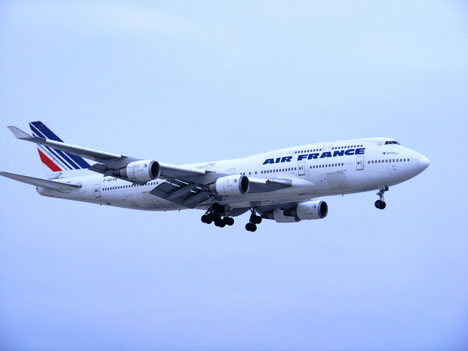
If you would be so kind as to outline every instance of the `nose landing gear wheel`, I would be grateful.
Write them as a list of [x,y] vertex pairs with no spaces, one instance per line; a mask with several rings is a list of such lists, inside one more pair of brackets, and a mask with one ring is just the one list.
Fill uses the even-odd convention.
[[382,210],[385,209],[386,205],[386,203],[385,202],[381,200],[377,200],[375,203],[375,207]]
[[384,200],[384,193],[389,190],[388,186],[383,186],[378,188],[379,192],[377,194],[379,197],[379,201],[378,199],[375,203],[375,207],[381,210],[385,209],[386,208],[386,204]]

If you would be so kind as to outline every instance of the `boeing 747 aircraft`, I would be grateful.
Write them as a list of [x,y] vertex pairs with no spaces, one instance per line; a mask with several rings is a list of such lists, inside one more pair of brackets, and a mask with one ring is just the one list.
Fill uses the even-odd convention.
[[70,144],[60,137],[50,124],[38,121],[29,123],[32,135],[12,126],[8,127],[16,138],[37,144],[40,159],[51,171],[48,180],[4,172],[0,175],[35,186],[38,193],[45,196],[133,209],[159,211],[190,209],[204,210],[205,214],[201,218],[202,222],[220,227],[234,225],[234,218],[250,210],[250,221],[245,225],[246,230],[254,232],[263,219],[270,219],[280,223],[288,223],[325,218],[328,213],[328,204],[319,198],[329,196],[378,190],[379,199],[374,203],[377,208],[383,210],[386,206],[383,195],[391,186],[401,183],[419,174],[429,166],[429,160],[423,155],[401,145],[394,139],[381,137],[317,143],[287,148],[238,159],[183,165],[174,165],[91,149]]

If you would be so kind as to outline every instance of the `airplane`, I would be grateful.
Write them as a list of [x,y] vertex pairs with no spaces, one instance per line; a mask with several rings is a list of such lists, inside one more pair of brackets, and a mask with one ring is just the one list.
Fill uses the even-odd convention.
[[335,195],[341,195],[378,190],[375,207],[382,210],[386,207],[384,194],[389,188],[412,178],[424,171],[431,163],[425,156],[402,145],[394,139],[383,137],[324,142],[286,148],[237,159],[181,165],[168,164],[149,159],[143,159],[77,146],[66,141],[49,122],[36,121],[29,123],[32,135],[12,126],[8,127],[17,139],[36,143],[41,162],[52,172],[44,179],[0,171],[2,176],[35,186],[38,193],[43,196],[139,210],[162,211],[196,209],[206,211],[201,217],[202,222],[208,224],[214,223],[218,227],[233,226],[235,217],[250,211],[250,217],[245,229],[253,233],[264,218],[280,223],[291,223],[307,220],[324,219],[328,213],[328,204],[319,198]]

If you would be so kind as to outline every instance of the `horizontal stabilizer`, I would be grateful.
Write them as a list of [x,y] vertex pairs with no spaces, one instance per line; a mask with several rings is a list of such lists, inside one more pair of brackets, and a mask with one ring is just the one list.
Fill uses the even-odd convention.
[[51,189],[61,192],[69,192],[73,190],[81,187],[81,185],[66,184],[54,181],[47,180],[16,174],[5,172],[0,172],[0,175],[17,181],[32,185],[39,187]]
[[33,138],[30,135],[18,128],[14,126],[7,126],[17,139],[26,140],[31,140],[32,142]]

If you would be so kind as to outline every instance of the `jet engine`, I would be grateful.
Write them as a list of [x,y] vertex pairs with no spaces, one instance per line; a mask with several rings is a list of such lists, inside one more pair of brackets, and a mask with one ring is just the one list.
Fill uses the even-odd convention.
[[281,223],[298,222],[302,220],[322,219],[326,217],[328,213],[328,206],[325,201],[317,200],[313,200],[298,204],[296,207],[284,210],[279,209],[275,209],[273,213],[273,218],[277,222]]
[[219,178],[216,181],[211,187],[211,190],[217,194],[223,196],[234,196],[241,195],[245,194],[249,192],[250,184],[248,177],[241,175],[233,175],[231,176],[227,176]]
[[114,171],[113,175],[119,177],[125,178],[131,181],[136,182],[144,183],[154,179],[158,178],[160,174],[160,166],[158,162],[150,160],[144,160],[140,161],[135,161],[130,163],[125,167],[121,169]]

